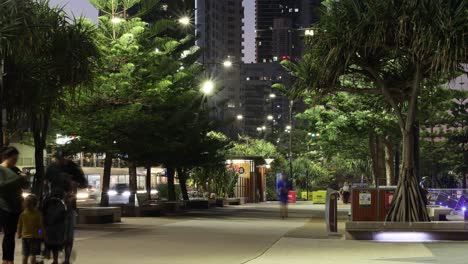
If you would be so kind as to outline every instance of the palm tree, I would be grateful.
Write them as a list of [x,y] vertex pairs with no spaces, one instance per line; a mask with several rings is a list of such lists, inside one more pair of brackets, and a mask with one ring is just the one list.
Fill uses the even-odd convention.
[[298,66],[287,63],[286,67],[297,73],[298,82],[296,92],[313,92],[318,95],[334,93],[340,91],[361,94],[376,94],[382,96],[391,107],[397,118],[403,141],[403,162],[396,192],[387,220],[392,221],[429,221],[415,171],[414,152],[414,137],[418,98],[428,79],[447,79],[460,69],[460,63],[466,61],[468,24],[466,14],[468,2],[464,0],[447,1],[443,0],[343,0],[337,1],[326,1],[322,17],[315,27],[314,36],[308,38],[308,52]]
[[[98,52],[93,37],[94,25],[81,19],[72,21],[59,7],[50,7],[48,1],[28,1],[30,11],[25,19],[25,26],[21,35],[16,36],[13,44],[22,43],[17,46],[12,46],[12,56],[7,57],[6,66],[6,73],[4,95],[8,98],[15,98],[14,103],[10,105],[12,113],[17,113],[18,117],[27,118],[34,137],[36,169],[36,182],[40,182],[44,174],[44,164],[43,151],[45,147],[51,116],[54,111],[59,111],[65,107],[64,95],[69,91],[73,91],[83,83],[91,80],[94,65]],[[35,191],[39,191],[39,186],[35,186]]]
[[7,108],[7,99],[4,93],[4,91],[5,59],[11,54],[13,46],[20,44],[16,42],[16,36],[20,35],[20,31],[24,28],[24,19],[28,9],[26,4],[27,0],[0,0],[0,147],[6,144],[6,122],[2,122],[8,118],[6,118]]

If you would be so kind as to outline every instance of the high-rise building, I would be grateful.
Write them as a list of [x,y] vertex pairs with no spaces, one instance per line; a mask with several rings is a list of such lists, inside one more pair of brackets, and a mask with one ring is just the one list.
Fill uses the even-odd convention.
[[312,24],[317,21],[316,9],[320,4],[322,0],[256,0],[256,62],[261,63],[279,61],[282,58],[295,58],[300,56],[304,49],[303,40],[304,36]]
[[[243,43],[244,9],[242,0],[196,0],[195,17],[195,24],[198,37],[197,44],[202,50],[202,55],[199,61],[204,64],[206,69],[206,77],[210,78],[214,81],[216,89],[219,91],[213,99],[217,109],[217,118],[224,121],[234,121],[237,115],[242,114],[241,91],[241,73],[243,53]],[[222,132],[231,133],[226,130]]]
[[[289,75],[281,66],[279,62],[286,59],[294,60],[300,57],[304,49],[304,37],[317,18],[314,12],[322,0],[256,0],[256,59],[257,63],[245,65],[243,73],[243,96],[245,133],[252,136],[257,135],[267,136],[271,134],[280,137],[284,132],[285,128],[295,122],[290,117],[290,100],[271,88],[274,83],[281,83],[287,87],[291,85],[291,79]],[[301,111],[304,106],[301,102],[295,102],[293,111]]]
[[268,137],[281,131],[290,122],[288,114],[289,112],[289,103],[288,99],[282,96],[276,91],[272,89],[273,84],[278,83],[287,83],[288,76],[279,63],[253,63],[251,64],[245,64],[243,71],[244,80],[242,84],[243,88],[244,118],[244,122],[243,133],[250,136]]

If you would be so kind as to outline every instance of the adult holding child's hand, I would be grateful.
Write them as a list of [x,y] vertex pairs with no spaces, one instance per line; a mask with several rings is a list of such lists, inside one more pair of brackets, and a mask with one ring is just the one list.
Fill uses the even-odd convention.
[[0,150],[0,225],[3,231],[4,235],[2,246],[2,264],[13,264],[15,248],[15,237],[19,215],[22,210],[22,187],[25,181],[24,177],[15,172],[15,167],[19,157],[19,151],[13,147],[5,147]]

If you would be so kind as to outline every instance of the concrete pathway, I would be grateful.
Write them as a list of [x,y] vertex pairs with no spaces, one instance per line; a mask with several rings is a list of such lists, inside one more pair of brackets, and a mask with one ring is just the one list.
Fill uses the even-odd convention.
[[[284,221],[278,218],[278,207],[276,203],[266,203],[268,204],[240,206],[200,211],[192,211],[180,216],[153,218],[124,218],[121,224],[84,226],[78,228],[76,235],[76,258],[74,263],[87,264],[105,263],[114,264],[134,263],[145,264],[183,264],[245,264],[292,264],[313,263],[326,264],[330,263],[363,264],[392,264],[443,263],[468,264],[468,243],[385,243],[361,241],[346,241],[340,236],[329,236],[325,231],[323,205],[312,205],[305,202],[290,206],[290,218]],[[347,206],[340,206],[340,219],[345,220],[347,216]],[[20,249],[18,240],[17,255],[20,258]],[[343,220],[340,224],[341,231],[343,227]]]

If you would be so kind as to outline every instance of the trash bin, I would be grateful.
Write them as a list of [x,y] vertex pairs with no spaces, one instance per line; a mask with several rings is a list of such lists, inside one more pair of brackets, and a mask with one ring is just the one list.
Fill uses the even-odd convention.
[[288,194],[288,203],[296,203],[296,191],[289,191]]

